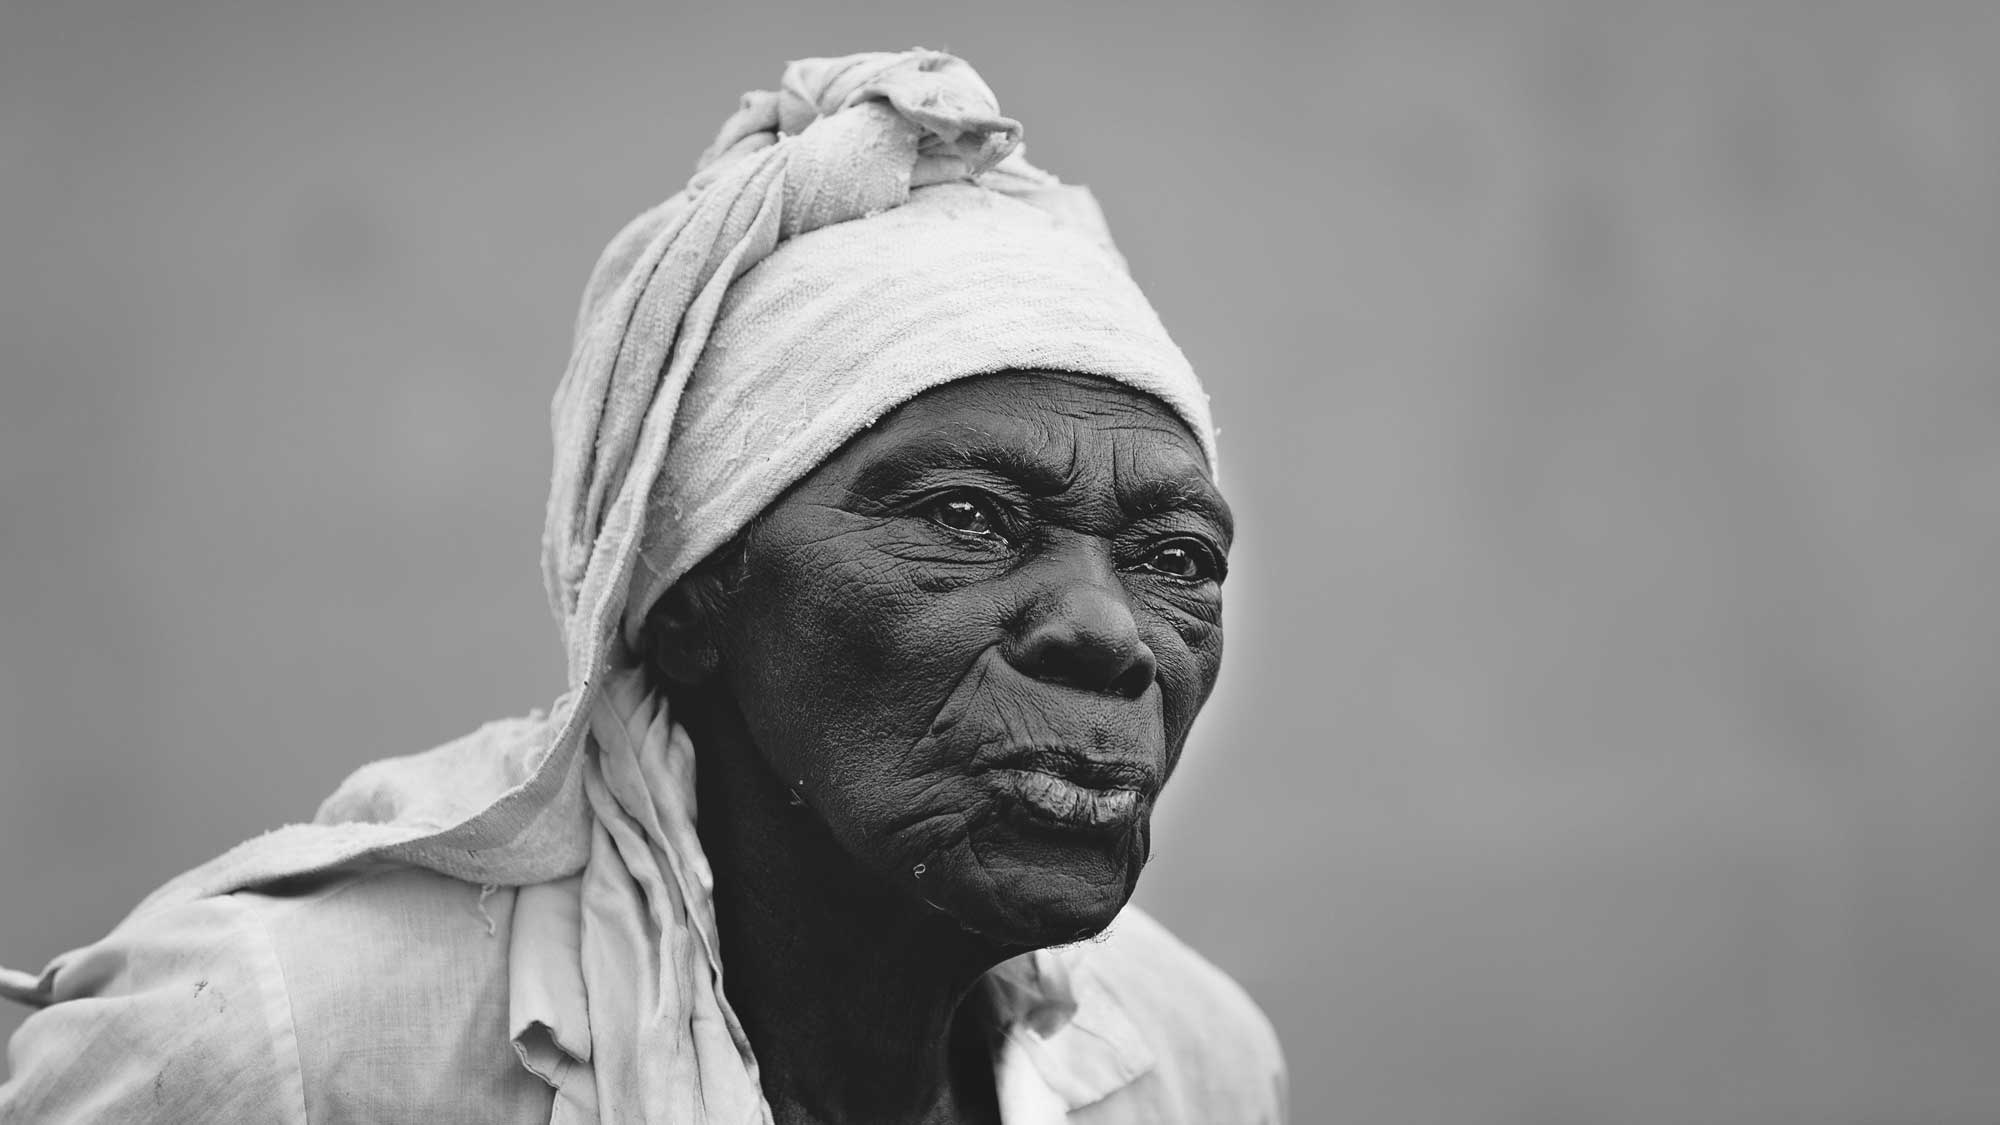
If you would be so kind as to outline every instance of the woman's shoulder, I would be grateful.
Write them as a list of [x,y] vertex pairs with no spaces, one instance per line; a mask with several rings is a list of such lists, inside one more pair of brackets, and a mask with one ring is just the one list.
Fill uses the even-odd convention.
[[1082,948],[1088,972],[1122,1010],[1153,1055],[1153,1083],[1179,1108],[1201,1107],[1226,1116],[1189,1119],[1281,1121],[1287,1094],[1284,1056],[1272,1025],[1254,1000],[1234,979],[1137,907],[1128,907],[1105,934]]
[[452,1121],[547,1120],[551,1089],[523,1068],[510,1040],[508,994],[513,888],[484,888],[422,869],[395,867],[345,877],[324,885],[240,895],[269,934],[301,1035],[299,1058],[311,1120],[327,1119],[315,1104],[336,1108],[341,1119]]
[[0,1118],[18,1110],[31,1120],[178,1119],[313,1121],[405,1119],[421,1113],[428,1122],[547,1120],[550,1090],[518,1064],[508,1033],[507,982],[512,890],[488,890],[424,870],[387,868],[296,881],[137,911],[102,941],[58,958],[41,981],[43,1009],[25,1020],[12,1043],[13,1077],[0,1090]]

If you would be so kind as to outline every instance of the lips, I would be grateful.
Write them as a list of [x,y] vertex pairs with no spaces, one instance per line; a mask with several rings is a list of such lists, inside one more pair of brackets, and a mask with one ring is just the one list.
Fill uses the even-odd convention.
[[990,791],[1017,817],[1051,829],[1119,837],[1142,823],[1165,780],[1168,759],[1160,705],[1152,694],[1137,700],[1061,687],[1035,680],[1011,666],[995,646],[984,651],[941,705],[927,733],[938,762],[953,763],[984,779]]
[[1136,763],[1098,758],[1064,748],[1032,747],[1001,754],[989,769],[1021,807],[1037,819],[1070,828],[1102,830],[1122,829],[1138,820],[1159,784],[1155,771]]

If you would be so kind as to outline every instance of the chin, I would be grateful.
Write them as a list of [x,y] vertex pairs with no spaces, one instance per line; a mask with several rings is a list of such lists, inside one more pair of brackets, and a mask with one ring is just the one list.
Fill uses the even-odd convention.
[[1041,948],[1089,939],[1108,927],[1131,898],[1144,863],[1145,847],[1143,831],[1122,842],[1028,838],[975,844],[978,862],[973,869],[961,871],[932,903],[952,915],[961,926],[1008,948]]

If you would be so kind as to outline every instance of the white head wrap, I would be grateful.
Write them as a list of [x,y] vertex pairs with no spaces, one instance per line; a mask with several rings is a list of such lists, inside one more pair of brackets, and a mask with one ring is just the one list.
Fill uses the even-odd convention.
[[1215,460],[1207,402],[1191,369],[1124,268],[1090,194],[1031,167],[1019,153],[1020,126],[999,114],[993,95],[967,64],[946,54],[915,50],[793,62],[779,92],[750,92],[703,158],[688,189],[630,223],[604,251],[586,291],[570,366],[554,403],[555,463],[543,560],[552,603],[570,641],[572,675],[588,668],[606,625],[623,613],[627,640],[659,594],[847,440],[906,399],[954,379],[1012,369],[1057,370],[1110,377],[1161,399],[1181,415]]
[[[1019,131],[966,63],[936,52],[912,51],[793,62],[779,91],[747,94],[684,191],[632,222],[607,248],[586,290],[573,353],[554,403],[556,461],[543,548],[545,580],[568,645],[569,688],[549,715],[495,723],[451,745],[363,767],[323,804],[316,823],[273,831],[164,886],[134,912],[358,862],[411,864],[476,883],[516,885],[510,1014],[523,1060],[558,1086],[558,1121],[769,1121],[749,1044],[722,994],[709,869],[694,827],[693,748],[629,659],[628,641],[657,595],[850,438],[900,403],[950,380],[1018,368],[1098,374],[1158,397],[1184,420],[1215,464],[1206,395],[1118,258],[1090,195],[1033,168],[1019,155]],[[1039,953],[995,969],[994,987],[1029,996],[1058,963]]]

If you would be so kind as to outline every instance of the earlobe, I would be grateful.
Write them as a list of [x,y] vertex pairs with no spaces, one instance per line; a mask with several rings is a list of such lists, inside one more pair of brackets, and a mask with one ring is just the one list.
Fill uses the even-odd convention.
[[662,595],[649,614],[642,635],[644,658],[658,674],[673,684],[690,687],[702,685],[715,674],[719,661],[709,614],[713,599],[700,596],[701,591],[690,589],[702,579],[692,574]]

